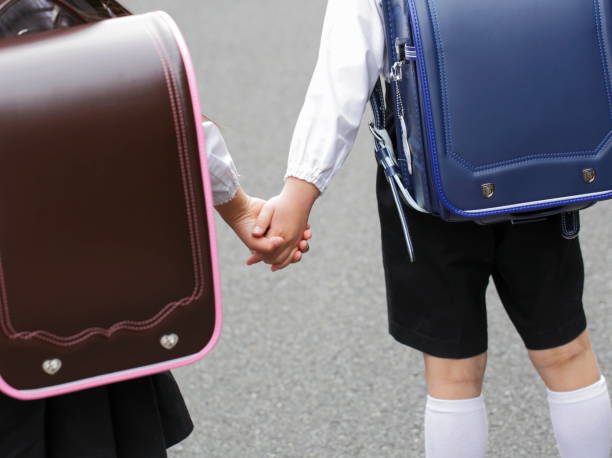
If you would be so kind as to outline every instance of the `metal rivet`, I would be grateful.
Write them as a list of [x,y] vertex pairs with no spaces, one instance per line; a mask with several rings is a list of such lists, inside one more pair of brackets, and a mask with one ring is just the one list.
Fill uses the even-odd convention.
[[493,197],[495,193],[495,185],[492,183],[486,183],[481,186],[482,194],[485,198],[489,199]]
[[582,175],[584,180],[587,184],[591,184],[595,182],[597,174],[596,175],[596,170],[592,168],[587,168],[589,169],[585,169],[582,171]]
[[50,360],[45,360],[42,365],[43,370],[47,373],[47,374],[52,375],[56,374],[61,369],[62,365],[62,364],[61,360],[57,359],[48,359]]
[[169,350],[175,347],[178,343],[179,339],[178,335],[174,334],[171,334],[165,335],[161,337],[160,342],[161,346],[166,349]]

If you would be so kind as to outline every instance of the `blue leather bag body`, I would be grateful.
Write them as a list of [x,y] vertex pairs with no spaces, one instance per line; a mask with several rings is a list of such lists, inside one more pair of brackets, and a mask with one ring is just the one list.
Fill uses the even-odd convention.
[[[599,200],[612,198],[612,2],[604,0],[383,0],[383,6],[389,66],[387,85],[387,110],[392,111],[396,139],[394,149],[389,143],[383,113],[382,87],[378,84],[371,99],[376,119],[372,127],[376,142],[377,156],[397,194],[413,207],[449,221],[473,220],[484,223],[535,218],[555,213],[574,212]],[[570,225],[578,219],[573,215],[563,221]],[[578,234],[576,226],[565,235]]]

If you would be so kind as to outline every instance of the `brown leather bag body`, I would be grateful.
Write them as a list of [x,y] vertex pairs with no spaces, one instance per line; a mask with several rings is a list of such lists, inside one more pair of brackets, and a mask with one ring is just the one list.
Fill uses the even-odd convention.
[[[221,321],[211,196],[206,167],[195,76],[183,38],[169,16],[160,11],[36,33],[25,33],[0,40],[0,189],[0,390],[19,399],[40,398],[158,372],[192,362],[204,355],[216,342]],[[55,7],[39,17],[38,28],[52,24],[75,25],[81,18]],[[31,21],[9,27],[0,20],[0,31],[14,34],[32,25]],[[26,0],[41,5],[55,2]]]

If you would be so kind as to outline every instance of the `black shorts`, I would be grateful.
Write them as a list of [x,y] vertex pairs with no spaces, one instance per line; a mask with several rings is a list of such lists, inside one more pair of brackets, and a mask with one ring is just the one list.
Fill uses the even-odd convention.
[[442,358],[465,358],[481,354],[487,350],[487,327],[485,295],[490,276],[492,276],[505,309],[528,349],[535,350],[553,348],[572,341],[586,329],[586,321],[582,301],[584,270],[579,240],[565,240],[561,234],[559,217],[553,217],[541,222],[515,225],[504,223],[482,226],[473,222],[451,223],[406,208],[406,213],[415,245],[416,263],[409,262],[399,219],[389,186],[379,166],[377,181],[377,194],[381,227],[383,260],[386,282],[390,332],[396,340],[425,353]]

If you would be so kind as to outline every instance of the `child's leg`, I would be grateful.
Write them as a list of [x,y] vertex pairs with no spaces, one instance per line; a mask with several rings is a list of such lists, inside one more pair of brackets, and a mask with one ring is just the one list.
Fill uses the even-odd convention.
[[595,355],[592,348],[588,331],[585,331],[569,343],[558,347],[545,350],[529,350],[529,356],[535,368],[549,389],[555,391],[571,391],[588,386],[598,381],[601,375]]
[[456,359],[438,358],[424,353],[424,359],[428,393],[432,398],[447,399],[467,399],[477,397],[481,394],[487,359],[487,353],[482,354],[474,357],[463,359]]
[[427,458],[481,458],[485,456],[487,433],[486,413],[481,390],[486,361],[487,341],[487,323],[485,293],[494,266],[495,250],[495,236],[493,227],[477,225],[473,223],[447,223],[433,216],[406,209],[415,244],[417,263],[408,262],[403,235],[392,195],[381,167],[378,168],[377,190],[381,227],[383,256],[389,313],[390,332],[398,341],[424,354],[429,395],[427,399],[425,429]]
[[559,235],[559,218],[550,218],[544,222],[513,226],[499,226],[496,265],[493,276],[504,306],[530,352],[530,357],[549,390],[549,404],[554,431],[562,458],[609,458],[612,424],[609,398],[604,380],[600,380],[600,373],[586,330],[587,324],[582,302],[584,275],[583,263],[578,239],[566,240]]
[[547,350],[529,351],[530,359],[548,388],[548,398],[552,423],[559,450],[562,458],[608,458],[612,447],[612,410],[605,379],[601,376],[595,355],[592,349],[588,333],[587,330],[569,344]]
[[487,421],[484,400],[481,394],[487,355],[484,353],[475,357],[464,359],[445,359],[424,354],[428,393],[425,417],[425,438],[427,458],[482,458],[486,455],[487,435]]

